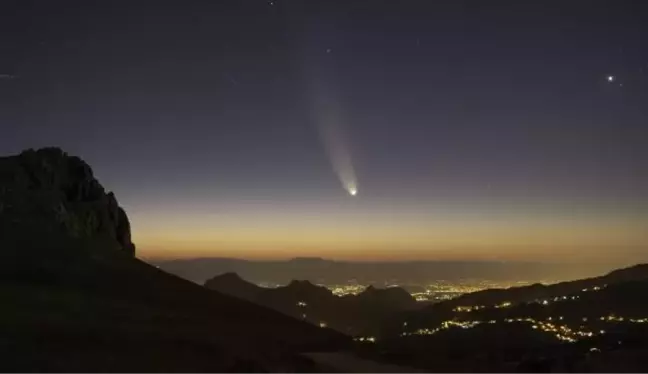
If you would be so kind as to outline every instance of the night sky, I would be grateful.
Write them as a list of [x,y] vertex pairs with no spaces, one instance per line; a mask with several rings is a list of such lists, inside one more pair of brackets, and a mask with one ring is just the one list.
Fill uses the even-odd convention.
[[24,149],[55,145],[88,161],[104,186],[113,191],[130,216],[140,258],[209,256],[249,258],[284,258],[306,256],[360,260],[461,259],[646,261],[648,233],[648,1],[545,1],[315,0],[115,1],[3,1],[0,8],[0,154],[9,155]]

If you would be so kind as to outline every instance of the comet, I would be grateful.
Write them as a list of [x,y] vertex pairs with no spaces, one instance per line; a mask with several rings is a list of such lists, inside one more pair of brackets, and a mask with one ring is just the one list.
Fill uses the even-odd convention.
[[[343,189],[351,196],[357,196],[359,187],[352,159],[352,155],[347,127],[346,118],[340,98],[334,66],[333,62],[335,58],[332,45],[325,49],[313,49],[312,45],[324,45],[321,41],[304,43],[303,66],[304,81],[307,85],[306,90],[311,108],[311,119],[316,128],[322,144],[333,170]],[[325,30],[329,25],[316,23],[309,25],[312,32],[304,34],[317,38],[327,34]]]
[[316,117],[319,134],[333,169],[339,180],[343,188],[347,191],[350,196],[356,196],[358,192],[358,184],[355,171],[352,160],[348,137],[347,133],[344,131],[343,120],[340,106],[337,101],[324,87],[320,87],[316,101]]

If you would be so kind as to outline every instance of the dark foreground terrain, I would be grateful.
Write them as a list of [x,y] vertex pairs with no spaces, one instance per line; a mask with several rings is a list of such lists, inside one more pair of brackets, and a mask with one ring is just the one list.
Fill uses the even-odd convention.
[[105,192],[84,162],[57,149],[43,149],[0,159],[0,296],[2,300],[0,311],[0,371],[109,371],[183,371],[187,372],[222,371],[317,371],[323,368],[301,353],[342,350],[349,347],[350,339],[344,335],[303,322],[254,304],[209,290],[159,270],[134,258],[135,246],[131,243],[128,219],[112,194]]

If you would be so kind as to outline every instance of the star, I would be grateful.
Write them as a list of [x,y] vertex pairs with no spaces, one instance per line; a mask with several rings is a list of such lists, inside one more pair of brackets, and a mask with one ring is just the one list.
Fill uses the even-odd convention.
[[611,83],[615,81],[616,79],[617,78],[613,75],[608,75],[606,78],[607,81]]
[[331,53],[332,49],[331,48],[327,48],[326,51],[327,54]]

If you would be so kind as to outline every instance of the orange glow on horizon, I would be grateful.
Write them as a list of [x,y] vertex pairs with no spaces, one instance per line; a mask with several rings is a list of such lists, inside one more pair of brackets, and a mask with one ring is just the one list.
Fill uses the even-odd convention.
[[134,231],[134,239],[139,249],[139,256],[149,258],[231,257],[254,259],[285,259],[295,257],[320,257],[343,260],[374,260],[378,261],[403,260],[527,260],[586,257],[595,258],[625,248],[636,248],[646,242],[643,226],[637,223],[630,225],[624,222],[534,222],[523,221],[509,222],[439,222],[411,224],[400,226],[374,222],[351,225],[303,221],[286,224],[277,222],[251,225],[217,222],[204,222],[200,225],[150,226]]

